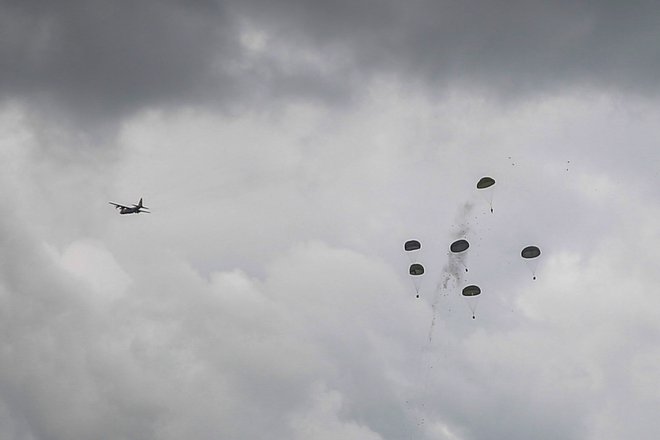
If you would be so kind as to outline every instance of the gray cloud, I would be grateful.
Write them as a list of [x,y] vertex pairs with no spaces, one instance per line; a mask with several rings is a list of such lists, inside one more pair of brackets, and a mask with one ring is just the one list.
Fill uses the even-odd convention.
[[[642,4],[623,11],[616,5],[483,5],[475,3],[295,3],[143,3],[113,10],[67,2],[58,8],[32,3],[3,3],[3,61],[18,60],[0,84],[6,102],[0,113],[0,245],[0,437],[18,440],[109,438],[126,439],[401,439],[552,438],[614,440],[633,432],[639,438],[657,438],[658,334],[658,283],[657,106],[611,90],[653,90],[655,85],[642,66],[623,63],[633,42],[653,34],[638,13],[654,14]],[[400,244],[409,237],[421,239],[426,272],[417,300]],[[483,288],[475,321],[456,281],[433,298],[446,273]],[[508,97],[560,89],[561,95],[504,106],[484,97],[489,89]],[[538,244],[543,251],[536,282],[518,256],[522,245]],[[467,234],[469,273],[446,257],[449,243]],[[153,215],[119,216],[107,202],[131,203],[142,195]],[[80,131],[82,121],[119,126],[118,135],[103,141]],[[484,174],[495,176],[494,215],[473,187]],[[86,56],[109,69],[111,85],[101,80],[103,69],[84,70]],[[161,41],[165,43],[152,58],[142,56]],[[577,92],[572,86],[595,87],[594,94]],[[653,60],[651,49],[641,44],[641,53]],[[449,91],[438,101],[430,91]]]
[[276,32],[290,35],[291,40],[330,52],[341,49],[348,54],[353,68],[370,76],[389,72],[400,76],[400,81],[408,83],[425,83],[431,89],[448,85],[461,85],[500,95],[548,93],[566,86],[611,87],[624,90],[657,91],[658,82],[655,74],[660,58],[655,43],[658,33],[655,23],[659,12],[653,2],[637,2],[623,6],[615,2],[579,3],[572,2],[458,1],[420,1],[402,3],[393,2],[360,2],[334,3],[330,6],[306,2],[293,2],[275,7],[264,2],[252,3],[254,7],[245,14],[260,17],[259,24]]
[[[19,112],[2,114],[1,202],[8,209],[0,223],[2,343],[0,353],[0,433],[11,439],[84,439],[100,433],[118,439],[239,438],[471,439],[487,437],[528,438],[536,429],[540,438],[590,439],[634,429],[641,435],[658,432],[652,414],[657,379],[657,245],[657,205],[629,179],[613,183],[603,162],[575,160],[567,173],[563,150],[547,149],[569,119],[597,134],[605,123],[634,128],[627,113],[609,112],[611,103],[583,104],[560,100],[539,108],[529,105],[513,115],[463,96],[438,104],[398,95],[385,85],[350,113],[309,105],[291,106],[281,115],[254,114],[239,119],[198,111],[146,113],[124,125],[113,152],[86,149],[77,154],[51,139],[56,155],[38,155],[43,136],[35,135]],[[468,233],[470,271],[463,276],[483,289],[475,321],[457,289],[448,289],[434,309],[431,296],[442,275],[448,244]],[[422,241],[427,272],[419,301],[410,282],[401,244],[412,235]],[[520,241],[537,240],[544,252],[536,282],[519,259]],[[119,216],[106,200],[129,203],[142,194],[154,213],[148,216]],[[493,215],[473,186],[485,170],[496,178]],[[603,136],[590,149],[616,151],[617,137]],[[578,147],[583,139],[569,138],[562,148]],[[610,416],[628,414],[635,427]],[[435,336],[429,342],[429,326],[435,316]]]
[[3,35],[0,51],[3,62],[3,72],[0,90],[5,98],[28,98],[40,105],[49,105],[51,117],[64,110],[90,121],[112,117],[144,107],[199,101],[207,94],[218,96],[231,94],[232,83],[216,61],[225,58],[232,59],[235,46],[230,37],[233,30],[222,7],[211,2],[124,2],[120,3],[68,1],[50,5],[39,2],[5,2],[2,7],[2,23]]
[[139,109],[172,105],[219,105],[233,112],[257,104],[273,108],[279,100],[297,97],[335,103],[362,92],[371,79],[393,74],[403,83],[427,87],[430,93],[442,92],[449,86],[462,86],[505,97],[549,93],[564,87],[611,88],[617,90],[656,94],[658,62],[656,8],[650,1],[623,5],[617,3],[440,1],[390,2],[266,2],[177,2],[83,2],[74,0],[51,5],[40,2],[4,2],[0,8],[2,36],[0,46],[3,74],[0,80],[0,92],[5,99],[27,100],[51,118],[71,116],[90,124],[125,116]]

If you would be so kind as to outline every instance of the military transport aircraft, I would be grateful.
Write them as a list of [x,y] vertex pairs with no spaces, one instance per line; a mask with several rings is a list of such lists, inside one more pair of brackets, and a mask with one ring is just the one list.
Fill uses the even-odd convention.
[[142,198],[140,198],[138,204],[134,204],[130,207],[119,204],[113,202],[109,202],[109,204],[114,205],[116,209],[119,209],[119,214],[146,213],[151,213],[146,209],[150,209],[143,206]]

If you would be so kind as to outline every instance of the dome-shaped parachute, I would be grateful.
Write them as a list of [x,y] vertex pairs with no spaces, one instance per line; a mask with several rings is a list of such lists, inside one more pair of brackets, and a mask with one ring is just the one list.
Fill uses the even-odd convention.
[[536,246],[528,246],[523,248],[521,252],[521,256],[525,261],[529,269],[533,275],[533,279],[536,280],[536,274],[535,274],[538,264],[538,258],[541,254],[540,249]]
[[466,239],[461,239],[454,242],[450,245],[450,251],[453,253],[461,253],[465,251],[469,248],[469,243]]
[[409,268],[409,273],[412,278],[413,283],[415,287],[416,293],[416,297],[419,298],[419,292],[421,285],[421,280],[423,273],[424,275],[425,270],[422,264],[418,263],[412,263]]
[[419,241],[415,240],[409,240],[404,243],[404,250],[407,252],[415,251],[421,249],[421,244]]
[[485,189],[490,187],[494,185],[495,184],[495,180],[491,177],[485,176],[487,177],[483,177],[478,181],[477,185],[477,189]]
[[470,285],[465,287],[462,291],[462,295],[466,297],[473,297],[481,294],[481,290],[478,286],[474,285]]
[[491,213],[493,212],[493,196],[495,181],[492,177],[485,176],[480,179],[477,183],[476,187],[483,195],[485,199],[489,202]]
[[423,265],[419,264],[420,263],[415,263],[410,266],[409,271],[410,275],[414,276],[418,276],[423,275],[425,270],[424,269]]
[[530,259],[539,257],[541,253],[540,249],[536,246],[526,246],[521,252],[521,256],[526,259]]
[[481,294],[481,290],[478,286],[474,285],[469,285],[464,287],[462,291],[462,295],[465,299],[472,314],[472,318],[475,319],[475,314],[478,302],[479,296]]

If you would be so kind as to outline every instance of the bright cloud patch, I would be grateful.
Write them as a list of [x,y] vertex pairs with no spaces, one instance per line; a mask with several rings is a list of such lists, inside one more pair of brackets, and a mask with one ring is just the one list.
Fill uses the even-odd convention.
[[92,295],[97,294],[102,302],[119,298],[125,294],[130,283],[130,277],[119,265],[111,253],[101,243],[88,240],[82,240],[73,243],[67,247],[61,255],[60,265],[68,272],[92,288]]

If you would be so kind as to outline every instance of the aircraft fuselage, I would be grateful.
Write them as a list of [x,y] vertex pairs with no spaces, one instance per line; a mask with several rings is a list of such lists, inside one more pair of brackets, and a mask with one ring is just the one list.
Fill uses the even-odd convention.
[[123,205],[110,201],[109,204],[113,205],[118,210],[120,214],[146,213],[150,213],[149,212],[147,207],[143,206],[142,201],[141,197],[138,203],[131,206],[127,206]]

